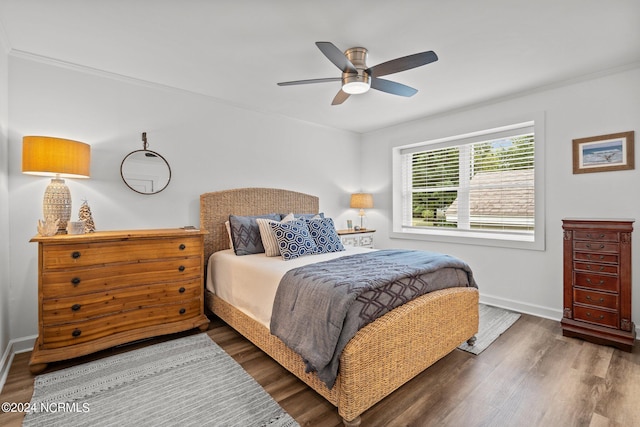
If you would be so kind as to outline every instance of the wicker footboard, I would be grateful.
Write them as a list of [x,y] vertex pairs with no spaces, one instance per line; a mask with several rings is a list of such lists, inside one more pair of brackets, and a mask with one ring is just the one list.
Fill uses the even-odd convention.
[[357,425],[362,413],[477,333],[478,329],[478,291],[474,288],[450,288],[426,294],[393,310],[360,330],[346,346],[341,356],[339,375],[334,386],[330,391],[314,374],[304,373],[304,365],[300,357],[277,338],[270,334],[269,330],[216,296],[207,291],[207,304],[210,310],[337,407],[346,424]]

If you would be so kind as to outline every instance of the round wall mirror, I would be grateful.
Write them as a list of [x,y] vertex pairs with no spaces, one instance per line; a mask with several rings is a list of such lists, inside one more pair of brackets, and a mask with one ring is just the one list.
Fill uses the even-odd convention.
[[131,152],[123,160],[121,166],[121,176],[126,185],[133,191],[143,194],[155,194],[160,192],[168,186],[171,178],[171,170],[167,161],[159,154],[150,150],[143,149]]

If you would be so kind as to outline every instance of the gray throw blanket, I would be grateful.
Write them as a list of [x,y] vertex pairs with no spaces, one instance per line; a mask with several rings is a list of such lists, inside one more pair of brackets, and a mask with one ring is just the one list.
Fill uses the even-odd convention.
[[329,388],[333,387],[338,371],[339,360],[342,350],[359,329],[391,310],[421,295],[437,290],[452,287],[477,287],[470,268],[466,263],[452,256],[432,252],[403,250],[382,250],[351,255],[328,261],[311,264],[288,271],[282,279],[275,297],[270,328],[271,332],[302,357],[309,371],[317,371],[319,377]]

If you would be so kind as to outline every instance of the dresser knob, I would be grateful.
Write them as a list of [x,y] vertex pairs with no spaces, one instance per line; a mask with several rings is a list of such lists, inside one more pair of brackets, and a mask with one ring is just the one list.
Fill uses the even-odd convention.
[[182,314],[186,313],[186,309],[185,308],[181,308],[179,311],[180,314]]
[[[587,317],[592,317],[592,314],[589,312],[586,313]],[[604,315],[601,315],[597,318],[601,320],[604,319]]]
[[71,307],[72,311],[76,311],[80,310],[81,306],[80,304],[75,304]]
[[182,250],[186,249],[186,245],[184,244],[180,244],[179,249]]
[[180,265],[178,269],[181,273],[182,272],[185,270],[185,266],[181,265],[181,267]]
[[81,255],[82,254],[78,251],[74,251],[73,253],[72,251],[71,257],[75,259],[79,258]]
[[79,283],[80,285],[81,279],[77,277],[75,277],[71,279],[71,284],[72,282],[73,286],[77,286]]
[[79,337],[81,334],[82,333],[80,329],[74,329],[72,333],[72,336],[75,337]]
[[183,287],[180,287],[179,289],[179,293],[183,293],[187,290]]

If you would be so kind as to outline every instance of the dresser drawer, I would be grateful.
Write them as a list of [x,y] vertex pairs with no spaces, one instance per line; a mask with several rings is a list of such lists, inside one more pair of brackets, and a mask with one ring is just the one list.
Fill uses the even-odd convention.
[[618,254],[595,253],[581,252],[574,252],[574,259],[578,261],[591,261],[598,262],[615,264],[619,264],[619,258]]
[[100,265],[172,258],[198,256],[202,254],[202,246],[199,238],[190,238],[144,239],[132,241],[128,240],[77,244],[72,245],[66,244],[56,244],[48,245],[43,251],[42,258],[42,265],[44,270],[77,268]]
[[574,262],[574,270],[579,271],[593,272],[596,273],[618,274],[618,266],[609,264],[590,263],[580,262]]
[[111,291],[79,296],[48,299],[44,299],[42,303],[42,320],[45,326],[49,326],[93,318],[137,309],[160,304],[166,304],[198,298],[201,291],[201,281],[197,280],[182,282],[175,282],[117,289]]
[[619,296],[616,294],[606,293],[588,290],[574,288],[574,302],[580,304],[602,307],[614,310],[618,310],[619,306]]
[[600,242],[590,241],[574,241],[574,249],[578,251],[587,251],[602,252],[619,253],[619,244],[617,243]]
[[609,327],[617,328],[619,327],[618,314],[617,312],[606,311],[595,308],[575,305],[574,308],[574,319]]
[[130,311],[112,314],[84,321],[68,323],[60,325],[42,327],[42,348],[49,349],[70,346],[87,342],[110,335],[150,326],[165,324],[191,318],[195,318],[201,314],[202,299],[197,299],[166,305],[161,305],[150,307],[146,307]]
[[594,274],[574,272],[574,286],[602,291],[619,292],[619,281],[617,276],[609,276]]
[[67,270],[51,270],[42,274],[42,285],[41,289],[43,298],[56,298],[66,296],[72,296],[104,291],[125,287],[149,284],[157,282],[168,282],[174,280],[186,280],[192,278],[201,278],[201,257],[193,257],[193,258],[153,261],[105,266],[96,266]]
[[619,233],[610,231],[583,230],[581,231],[574,231],[574,240],[590,240],[600,242],[619,242]]

